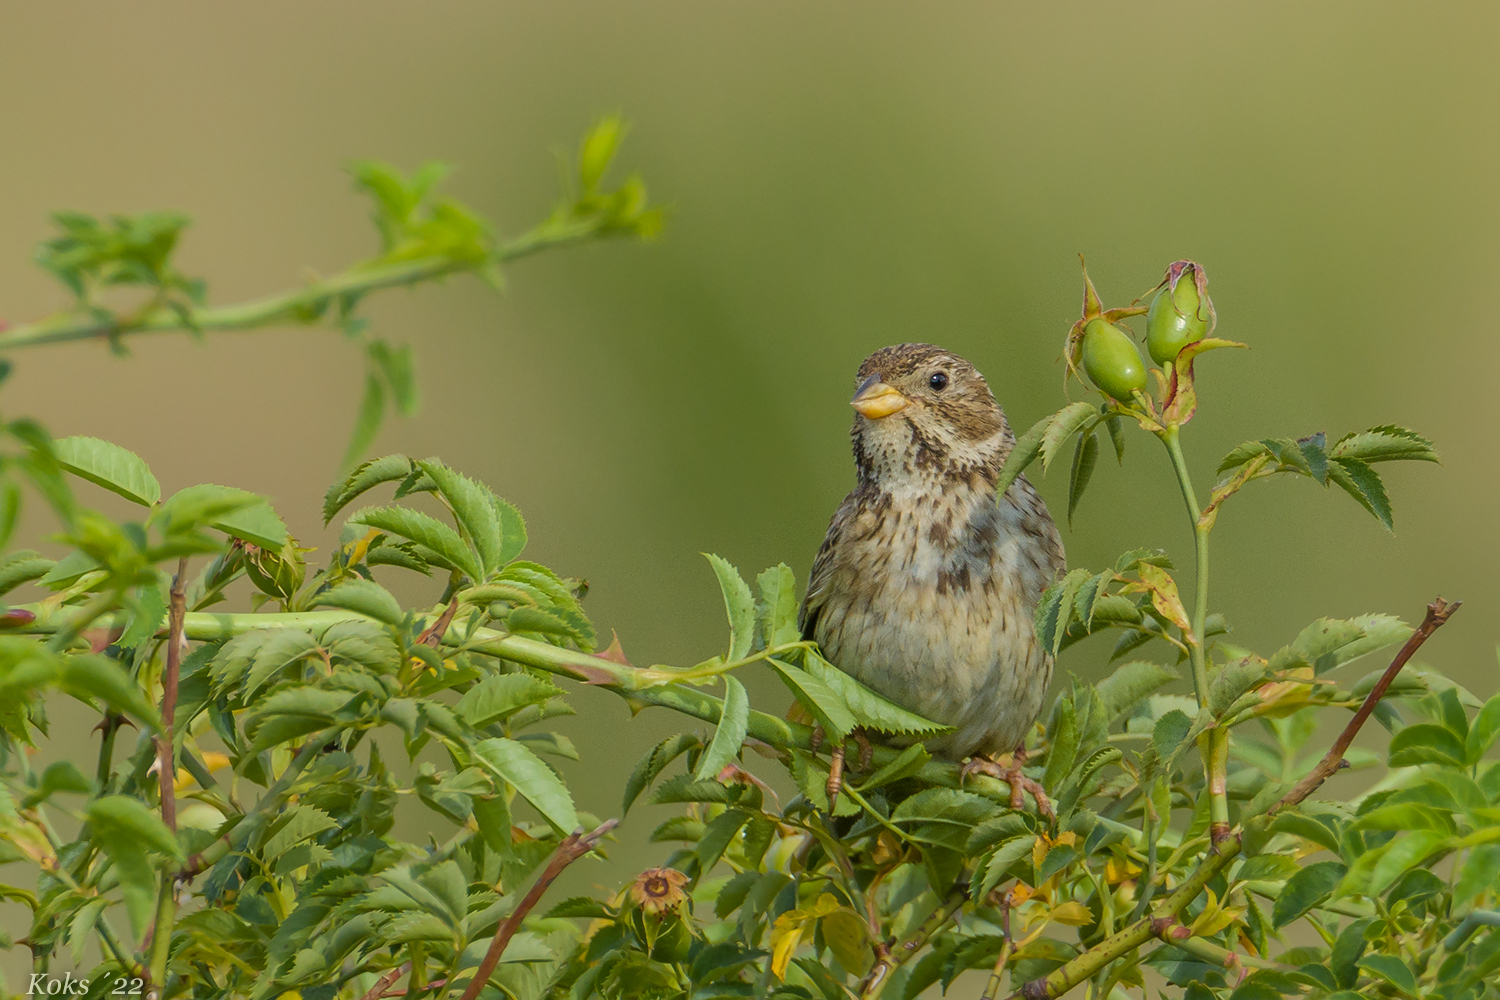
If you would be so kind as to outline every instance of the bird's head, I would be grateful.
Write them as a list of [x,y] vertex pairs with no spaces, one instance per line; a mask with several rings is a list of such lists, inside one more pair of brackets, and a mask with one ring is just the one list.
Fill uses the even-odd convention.
[[995,477],[1013,440],[1004,416],[983,376],[965,358],[930,344],[900,344],[873,352],[859,367],[857,388],[851,403],[856,412],[852,434],[859,473],[894,488],[904,484],[918,488],[954,477],[969,477],[977,473]]

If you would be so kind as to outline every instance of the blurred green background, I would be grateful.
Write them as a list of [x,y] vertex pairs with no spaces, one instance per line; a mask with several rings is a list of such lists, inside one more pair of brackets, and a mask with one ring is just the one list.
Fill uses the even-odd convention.
[[[933,340],[975,361],[1020,429],[1062,403],[1061,341],[1078,311],[1080,251],[1109,305],[1142,295],[1179,256],[1206,264],[1223,334],[1253,350],[1212,355],[1199,367],[1206,403],[1185,438],[1202,489],[1221,455],[1240,440],[1401,423],[1436,438],[1444,466],[1387,467],[1398,530],[1393,538],[1348,498],[1303,481],[1263,484],[1232,502],[1216,531],[1214,598],[1245,644],[1269,653],[1314,618],[1385,610],[1414,620],[1437,593],[1468,604],[1425,655],[1478,690],[1495,689],[1499,341],[1491,308],[1500,260],[1500,62],[1493,58],[1500,8],[1484,3],[1033,4],[721,3],[141,3],[0,5],[0,318],[22,322],[65,305],[64,292],[28,261],[55,208],[102,213],[176,207],[195,216],[179,260],[223,304],[273,291],[373,252],[376,238],[340,166],[357,157],[456,163],[449,189],[514,234],[547,212],[558,178],[551,150],[570,150],[597,114],[620,111],[634,123],[622,157],[672,209],[662,240],[557,253],[515,265],[503,296],[471,280],[371,300],[374,333],[415,346],[425,401],[420,417],[385,429],[376,450],[434,454],[487,481],[529,515],[534,557],[590,581],[589,610],[638,663],[691,663],[720,650],[725,623],[704,550],[720,552],[749,574],[782,559],[804,576],[831,512],[851,483],[847,401],[859,360],[886,343]],[[138,339],[125,361],[92,344],[25,352],[0,397],[5,415],[35,415],[55,434],[101,435],[140,452],[169,490],[208,480],[266,492],[306,544],[328,545],[317,510],[352,425],[363,373],[357,350],[328,331]],[[1103,462],[1066,542],[1072,564],[1098,567],[1135,545],[1191,545],[1167,462],[1156,442],[1134,433],[1124,469]],[[566,768],[583,807],[610,814],[628,768],[675,720],[629,714],[611,695],[584,691],[568,728],[587,763]],[[625,827],[621,865],[657,859],[648,808]],[[1108,649],[1094,641],[1064,656],[1062,670],[1097,677]],[[1063,471],[1042,486],[1055,511],[1065,505]],[[753,690],[768,707],[786,699],[764,682]]]

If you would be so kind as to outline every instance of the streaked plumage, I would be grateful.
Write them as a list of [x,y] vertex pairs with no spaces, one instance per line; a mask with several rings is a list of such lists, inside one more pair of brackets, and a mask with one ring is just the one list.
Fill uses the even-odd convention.
[[[1024,476],[1016,479],[998,506],[993,495],[999,472],[1015,439],[984,378],[963,358],[928,344],[903,344],[876,352],[861,364],[858,380],[864,395],[881,394],[880,405],[865,402],[864,408],[879,413],[893,405],[900,409],[873,419],[857,413],[852,432],[858,484],[837,509],[814,563],[799,620],[805,637],[816,640],[830,660],[888,698],[956,731],[928,743],[930,751],[954,759],[1016,751],[1039,714],[1051,678],[1052,661],[1034,641],[1033,612],[1040,594],[1065,568],[1063,545],[1043,502]],[[932,385],[938,372],[947,379],[941,390]]]

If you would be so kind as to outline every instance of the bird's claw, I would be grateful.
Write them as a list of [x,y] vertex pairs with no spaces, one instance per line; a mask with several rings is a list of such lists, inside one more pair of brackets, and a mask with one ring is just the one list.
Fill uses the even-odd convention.
[[1006,767],[987,757],[976,756],[963,763],[960,770],[960,782],[977,773],[987,775],[1007,783],[1011,788],[1010,807],[1018,811],[1024,808],[1024,793],[1030,793],[1036,802],[1038,814],[1049,820],[1055,820],[1055,813],[1042,785],[1024,774],[1022,768],[1026,759],[1024,751],[1018,750],[1014,755],[1010,766]]
[[[843,743],[839,742],[830,745],[830,769],[825,788],[829,804],[829,813],[832,814],[837,801],[837,797],[843,786],[843,776],[845,768],[846,752]],[[861,772],[868,771],[871,767],[873,756],[873,747],[863,730],[855,728],[846,739],[853,739],[859,749],[858,768]],[[827,737],[821,724],[814,726],[810,739],[810,748],[815,752]]]

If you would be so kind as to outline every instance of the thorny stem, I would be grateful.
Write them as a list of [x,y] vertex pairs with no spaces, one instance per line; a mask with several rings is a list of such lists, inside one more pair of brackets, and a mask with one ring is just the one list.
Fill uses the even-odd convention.
[[569,864],[590,852],[598,842],[618,824],[618,819],[610,819],[591,832],[575,831],[561,842],[545,868],[516,908],[498,928],[490,946],[460,1000],[474,1000],[487,984],[506,947],[526,916],[540,900],[547,889]]
[[1001,898],[999,906],[1001,918],[1002,940],[1001,950],[980,1000],[996,1000],[1002,985],[1003,975],[1012,953],[1013,943],[1010,928],[1009,892]]
[[[162,679],[163,693],[161,710],[162,732],[157,736],[160,800],[163,823],[175,834],[177,828],[175,793],[175,750],[174,723],[183,636],[183,624],[186,608],[185,592],[188,557],[182,556],[170,589],[166,662]],[[163,873],[160,886],[156,914],[151,933],[150,977],[147,995],[151,1000],[161,996],[165,987],[173,926],[177,905],[177,879],[174,873]]]
[[889,983],[895,971],[917,955],[960,909],[968,897],[962,889],[955,889],[940,908],[909,938],[893,949],[885,950],[866,978],[860,996],[861,1000],[876,1000]]
[[472,258],[437,256],[399,262],[357,265],[337,275],[291,291],[240,304],[203,309],[184,309],[162,306],[129,318],[91,312],[72,313],[11,328],[0,335],[0,352],[44,344],[93,339],[114,339],[127,335],[191,330],[197,332],[244,330],[279,323],[314,323],[337,300],[354,300],[373,291],[416,284],[516,260],[552,246],[573,242],[595,235],[596,225],[560,226],[546,223],[496,248],[488,257]]
[[[1205,637],[1208,602],[1209,570],[1209,533],[1212,525],[1203,522],[1197,498],[1180,444],[1178,426],[1170,425],[1159,434],[1170,455],[1193,527],[1196,557],[1195,598],[1189,647],[1197,703],[1200,711],[1208,705],[1209,692]],[[1200,742],[1210,800],[1210,837],[1216,843],[1229,834],[1227,782],[1228,732],[1223,726],[1215,726],[1205,732]]]
[[1404,665],[1436,630],[1442,626],[1461,605],[1462,601],[1446,602],[1440,597],[1428,606],[1424,620],[1404,644],[1328,752],[1315,768],[1281,799],[1268,810],[1267,815],[1273,815],[1282,808],[1300,803],[1314,791],[1330,776],[1344,766],[1344,755],[1360,729],[1372,713]]

